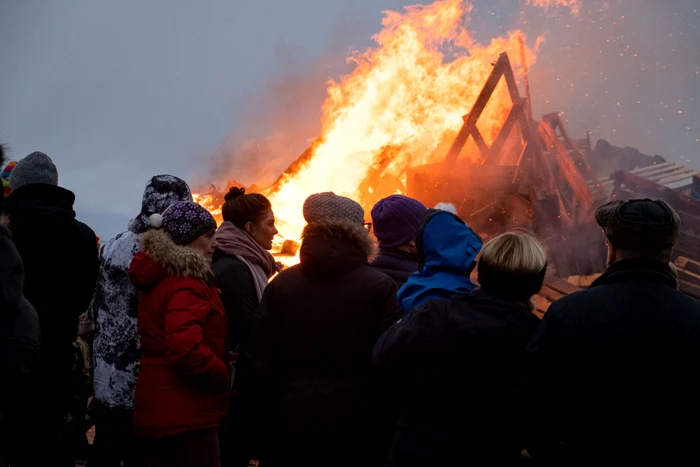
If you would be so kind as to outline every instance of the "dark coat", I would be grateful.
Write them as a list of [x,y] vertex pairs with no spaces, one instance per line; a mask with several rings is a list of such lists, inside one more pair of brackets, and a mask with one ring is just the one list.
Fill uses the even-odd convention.
[[519,461],[521,449],[517,431],[517,414],[516,382],[525,347],[540,322],[524,305],[477,290],[471,295],[458,295],[449,300],[431,300],[411,312],[382,336],[374,348],[374,360],[379,370],[394,375],[396,384],[403,387],[403,398],[393,442],[386,465],[392,467],[426,466],[511,465]]
[[134,257],[129,272],[130,281],[142,292],[139,303],[137,327],[141,344],[141,357],[134,402],[134,431],[139,436],[159,438],[218,427],[225,413],[227,393],[230,383],[226,337],[226,318],[217,287],[213,285],[213,278],[208,259],[200,252],[174,244],[162,230],[145,232],[142,237],[143,249]]
[[13,239],[24,265],[25,275],[24,295],[37,311],[42,326],[42,338],[39,371],[58,393],[69,389],[74,350],[73,343],[77,337],[79,315],[88,310],[95,288],[99,264],[96,235],[88,226],[76,220],[73,205],[75,198],[73,193],[61,187],[43,184],[29,184],[14,190],[5,203],[5,211],[9,216]]
[[221,291],[221,298],[227,314],[229,334],[229,342],[232,351],[240,347],[240,354],[245,354],[259,303],[252,274],[248,266],[235,256],[217,250],[214,256],[212,268]]
[[5,227],[0,226],[0,373],[2,380],[0,387],[0,440],[0,444],[9,440],[7,430],[18,430],[16,416],[21,416],[21,410],[14,410],[23,406],[23,395],[27,390],[39,355],[40,345],[40,325],[37,313],[29,302],[23,297],[24,275],[22,263],[18,253],[12,242],[10,233]]
[[648,260],[626,260],[614,264],[586,290],[569,295],[551,305],[527,350],[524,387],[525,396],[538,402],[526,418],[531,439],[526,446],[532,456],[553,465],[672,465],[694,463],[697,457],[698,421],[700,417],[700,379],[696,373],[700,356],[700,302],[676,290],[676,280],[666,263]]
[[268,286],[263,296],[251,339],[250,356],[256,376],[256,387],[265,392],[263,407],[271,408],[269,429],[270,437],[266,452],[271,465],[300,465],[314,458],[327,465],[371,465],[381,461],[372,450],[375,446],[373,436],[377,412],[373,405],[373,380],[371,354],[376,339],[398,319],[395,284],[389,277],[368,265],[368,257],[372,252],[372,244],[365,227],[347,222],[323,222],[307,225],[300,253],[301,263],[282,272]]
[[409,252],[391,248],[380,248],[378,256],[372,261],[371,266],[383,272],[393,279],[399,288],[404,285],[410,276],[418,270],[417,262],[417,258]]

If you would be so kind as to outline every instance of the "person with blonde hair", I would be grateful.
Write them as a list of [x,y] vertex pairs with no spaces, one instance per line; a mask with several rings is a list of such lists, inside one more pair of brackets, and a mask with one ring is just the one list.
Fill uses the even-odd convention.
[[471,293],[454,295],[451,299],[432,299],[415,308],[381,337],[374,349],[373,359],[377,369],[394,375],[404,395],[385,467],[488,465],[507,465],[519,462],[521,450],[518,415],[519,411],[515,390],[524,349],[539,324],[539,319],[530,311],[530,298],[541,289],[546,271],[547,260],[544,248],[531,234],[520,231],[506,233],[491,240],[483,249],[477,265],[479,288]]

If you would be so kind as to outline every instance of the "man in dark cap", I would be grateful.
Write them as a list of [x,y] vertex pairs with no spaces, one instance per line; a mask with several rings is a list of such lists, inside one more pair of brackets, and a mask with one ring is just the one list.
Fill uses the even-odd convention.
[[614,201],[601,206],[595,215],[608,241],[608,269],[587,290],[572,294],[554,303],[546,314],[527,350],[524,380],[525,406],[532,409],[526,418],[528,439],[526,447],[533,459],[542,461],[543,465],[633,465],[645,462],[660,465],[684,465],[695,458],[700,416],[700,379],[696,376],[700,358],[700,302],[676,290],[677,281],[669,265],[673,247],[678,237],[680,221],[673,209],[663,201],[644,200]]

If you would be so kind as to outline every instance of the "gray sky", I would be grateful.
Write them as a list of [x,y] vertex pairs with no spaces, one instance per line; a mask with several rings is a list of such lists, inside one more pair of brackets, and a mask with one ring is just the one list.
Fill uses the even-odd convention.
[[[379,31],[382,9],[398,9],[409,2],[398,0],[311,0],[281,1],[197,0],[101,1],[87,0],[0,0],[0,140],[9,146],[11,158],[18,159],[37,149],[48,153],[59,166],[60,184],[76,192],[78,214],[104,238],[124,229],[127,220],[138,212],[143,186],[151,175],[170,172],[194,182],[220,176],[219,155],[238,156],[229,176],[250,184],[284,167],[317,132],[326,81],[349,71],[344,59],[350,50],[371,46],[371,35]],[[479,40],[487,40],[519,26],[530,35],[548,34],[530,76],[536,115],[557,110],[564,111],[571,132],[578,136],[589,128],[593,135],[700,168],[700,46],[700,0],[582,0],[581,14],[574,18],[563,9],[541,10],[518,0],[476,0],[471,23]],[[249,158],[266,153],[267,145],[276,149],[274,161],[266,161],[265,174]],[[261,147],[251,143],[241,152],[242,141],[266,136]]]

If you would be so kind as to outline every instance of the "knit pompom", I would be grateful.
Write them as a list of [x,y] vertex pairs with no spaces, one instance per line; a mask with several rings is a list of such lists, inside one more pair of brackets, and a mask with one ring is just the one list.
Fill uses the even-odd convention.
[[438,203],[435,207],[434,209],[444,211],[457,215],[457,210],[453,203]]
[[149,218],[149,226],[156,229],[160,229],[162,227],[163,223],[163,218],[161,214],[155,213],[156,214],[152,214]]

